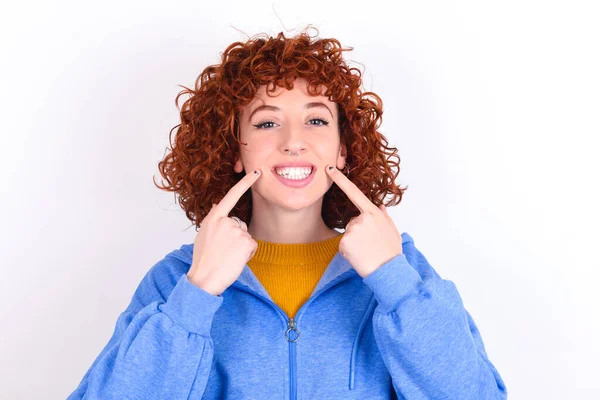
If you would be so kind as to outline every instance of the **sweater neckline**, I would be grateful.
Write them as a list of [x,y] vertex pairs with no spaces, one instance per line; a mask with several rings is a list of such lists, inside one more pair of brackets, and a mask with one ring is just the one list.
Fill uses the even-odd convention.
[[279,243],[271,242],[255,239],[258,245],[257,249],[251,260],[255,262],[281,265],[290,264],[290,260],[302,260],[303,263],[308,263],[329,262],[332,258],[339,250],[339,243],[344,233],[340,233],[336,236],[322,241],[307,243]]

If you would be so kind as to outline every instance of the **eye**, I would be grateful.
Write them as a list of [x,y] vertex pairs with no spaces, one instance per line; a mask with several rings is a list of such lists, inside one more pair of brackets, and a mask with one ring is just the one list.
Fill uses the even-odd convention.
[[320,121],[323,123],[321,124],[317,124],[317,126],[322,125],[322,126],[326,126],[330,123],[328,121],[321,118],[314,118],[309,121]]
[[276,122],[272,121],[269,120],[255,125],[252,125],[258,129],[267,129],[264,126],[264,125],[269,124],[273,124]]
[[[275,124],[275,122],[270,120],[268,120],[255,125],[252,125],[258,129],[267,129],[269,128],[264,125],[271,124]],[[326,126],[330,123],[326,120],[321,118],[313,118],[309,120],[310,122],[315,121],[319,121],[322,123],[318,124],[312,124],[310,125],[322,126]]]

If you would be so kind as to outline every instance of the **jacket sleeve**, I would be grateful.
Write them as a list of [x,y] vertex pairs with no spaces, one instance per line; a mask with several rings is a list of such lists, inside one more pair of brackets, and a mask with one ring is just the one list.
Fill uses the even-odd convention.
[[388,261],[363,279],[373,292],[378,303],[373,316],[373,326],[376,343],[386,366],[392,378],[394,389],[400,398],[413,399],[506,399],[507,393],[503,380],[487,356],[480,333],[470,314],[466,311],[456,287],[452,281],[442,279],[410,241],[401,254]]
[[[155,265],[146,275],[138,287],[128,307],[118,318],[114,332],[108,343],[97,357],[76,389],[66,400],[84,399],[88,400],[137,399],[177,399],[200,398],[205,390],[213,358],[213,343],[210,332],[214,314],[222,303],[223,297],[212,295],[189,282],[186,274],[170,276],[164,272],[180,261],[167,257]],[[172,288],[169,294],[165,288]]]

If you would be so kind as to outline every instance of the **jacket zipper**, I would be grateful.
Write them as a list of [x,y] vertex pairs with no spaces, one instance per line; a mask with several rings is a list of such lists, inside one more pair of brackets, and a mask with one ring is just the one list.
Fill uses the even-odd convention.
[[[285,334],[286,338],[289,343],[290,365],[290,399],[295,400],[297,395],[296,392],[296,342],[298,341],[300,334],[296,327],[296,322],[294,318],[293,318],[288,321],[288,328]],[[295,331],[295,337],[290,337],[291,331]]]
[[[234,283],[231,286],[249,293],[261,299],[273,307],[283,318],[287,324],[287,328],[285,332],[285,338],[289,343],[289,347],[290,393],[289,400],[296,400],[297,396],[296,389],[296,342],[299,340],[300,332],[297,327],[297,322],[303,311],[314,299],[338,283],[357,274],[353,269],[344,273],[329,283],[313,296],[306,301],[300,308],[295,316],[290,319],[284,311],[276,304],[272,301],[239,283]],[[295,334],[290,333],[295,330]]]

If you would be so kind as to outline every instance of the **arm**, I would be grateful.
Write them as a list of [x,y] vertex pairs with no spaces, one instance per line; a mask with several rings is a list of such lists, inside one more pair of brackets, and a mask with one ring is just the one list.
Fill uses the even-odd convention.
[[[68,400],[86,399],[90,400],[135,399],[200,398],[205,390],[213,359],[213,344],[210,332],[214,315],[224,299],[220,296],[213,296],[189,282],[187,275],[170,274],[164,271],[174,270],[179,261],[166,257],[148,272],[138,287],[128,307],[119,317],[112,337],[88,370],[75,391],[69,396]],[[179,278],[170,294],[168,288],[173,287],[174,276]]]
[[[488,359],[479,331],[469,313],[464,309],[462,301],[454,283],[440,278],[414,244],[408,243],[405,250],[406,254],[398,254],[362,280],[372,289],[378,302],[373,318],[375,339],[385,364],[390,373],[395,391],[402,399],[506,399],[507,394],[505,385],[497,370]],[[408,263],[409,258],[414,266]]]

